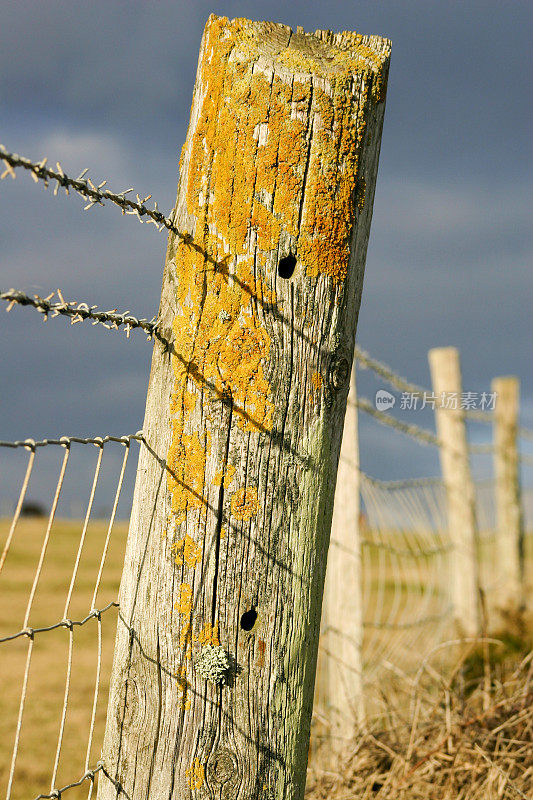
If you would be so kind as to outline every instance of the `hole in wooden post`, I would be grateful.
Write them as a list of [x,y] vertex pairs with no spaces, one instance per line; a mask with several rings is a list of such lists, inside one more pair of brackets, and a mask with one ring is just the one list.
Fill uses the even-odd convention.
[[291,253],[289,255],[281,259],[278,264],[278,273],[281,278],[288,279],[292,277],[296,264],[296,258]]
[[246,631],[250,631],[253,627],[257,619],[257,611],[254,606],[251,609],[242,614],[240,622],[241,629]]

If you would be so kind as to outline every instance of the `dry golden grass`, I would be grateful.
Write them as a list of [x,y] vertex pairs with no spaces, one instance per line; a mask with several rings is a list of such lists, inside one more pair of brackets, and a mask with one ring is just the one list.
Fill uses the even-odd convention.
[[530,800],[533,796],[533,653],[521,654],[532,643],[521,635],[504,633],[500,645],[480,644],[462,655],[453,673],[445,677],[429,669],[430,680],[413,685],[413,680],[397,681],[382,693],[386,708],[379,720],[356,732],[343,754],[336,756],[325,746],[310,760],[306,800],[455,800]]
[[[50,791],[50,782],[56,751],[65,686],[69,633],[65,627],[52,631],[35,634],[27,697],[12,795],[13,800],[27,800]],[[64,739],[56,785],[60,787],[80,778],[84,772],[97,663],[97,622],[93,618],[82,627],[75,627],[72,672]],[[0,577],[0,638],[22,629],[26,606],[46,527],[45,519],[21,519],[8,557]],[[81,522],[57,520],[53,526],[45,562],[29,621],[32,628],[53,624],[63,618],[65,603],[82,527]],[[28,645],[27,636],[0,644],[0,794],[5,797]],[[90,524],[68,615],[71,620],[82,620],[89,613],[94,587],[107,530],[107,523],[96,521]],[[95,731],[89,766],[93,768],[99,756],[105,722],[108,682],[111,665],[117,616],[114,607],[102,615],[102,677]],[[101,608],[116,599],[121,575],[127,523],[115,523],[96,607]],[[72,800],[87,796],[88,783],[81,788],[69,790],[68,797]],[[8,520],[0,520],[0,552],[3,548],[9,525]]]

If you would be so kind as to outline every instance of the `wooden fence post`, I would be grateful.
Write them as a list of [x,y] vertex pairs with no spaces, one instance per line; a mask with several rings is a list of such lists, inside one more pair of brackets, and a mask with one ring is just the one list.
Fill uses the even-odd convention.
[[496,554],[498,594],[497,605],[499,609],[509,612],[516,612],[523,609],[525,600],[523,581],[523,521],[521,503],[518,446],[518,427],[520,386],[518,377],[495,377],[490,390],[496,394],[494,410],[494,464],[497,542]]
[[455,622],[460,634],[473,637],[480,632],[479,586],[475,505],[475,494],[470,468],[464,412],[461,408],[462,383],[458,349],[452,347],[430,349],[429,360],[433,388],[437,434],[441,442],[440,455],[441,465],[447,498],[447,511],[449,535],[452,547],[451,562],[451,595]]
[[356,726],[364,721],[362,677],[362,587],[359,519],[360,513],[360,490],[357,398],[356,389],[356,370],[354,364],[345,418],[338,470],[325,585],[322,625],[324,632],[322,646],[319,652],[317,681],[322,670],[324,675],[318,698],[321,708],[328,721],[334,750],[341,749],[353,736]]
[[378,38],[318,31],[314,36],[282,25],[211,16],[204,31],[187,138],[182,152],[175,223],[189,238],[170,235],[159,315],[170,348],[154,347],[144,426],[145,445],[140,458],[120,598],[120,610],[98,799],[116,798],[118,782],[130,800],[202,798],[303,799],[323,586],[336,476],[379,155],[390,41]]

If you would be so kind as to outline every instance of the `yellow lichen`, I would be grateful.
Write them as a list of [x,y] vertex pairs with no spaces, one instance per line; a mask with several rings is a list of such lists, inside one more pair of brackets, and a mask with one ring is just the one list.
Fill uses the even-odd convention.
[[187,615],[191,613],[192,607],[192,587],[186,583],[181,583],[179,590],[179,595],[178,599],[175,603],[174,607],[180,614]]
[[186,771],[186,775],[188,779],[189,787],[192,789],[199,789],[203,786],[205,779],[205,770],[204,765],[200,763],[199,759],[195,758],[192,765]]
[[235,475],[236,469],[232,464],[228,464],[225,470],[221,469],[216,472],[212,482],[214,486],[220,486],[224,481],[224,488],[230,485]]
[[311,377],[311,381],[314,388],[314,389],[318,390],[322,387],[323,383],[323,379],[321,374],[318,372],[314,372]]
[[175,554],[175,563],[179,565],[185,563],[190,567],[195,568],[197,564],[202,558],[202,549],[188,534],[171,545],[171,549]]
[[259,508],[257,489],[256,487],[243,487],[234,492],[231,499],[231,513],[236,519],[243,520],[249,519],[256,514]]
[[215,646],[220,646],[218,630],[219,623],[215,622],[213,626],[211,623],[206,623],[203,627],[198,635],[198,642],[203,645],[208,644]]

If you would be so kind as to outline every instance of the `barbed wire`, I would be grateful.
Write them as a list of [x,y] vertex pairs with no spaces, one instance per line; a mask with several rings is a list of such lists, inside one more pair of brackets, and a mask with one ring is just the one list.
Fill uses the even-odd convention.
[[62,794],[71,788],[77,787],[83,784],[86,780],[90,780],[93,783],[96,774],[101,771],[104,772],[104,765],[99,761],[94,769],[87,770],[79,780],[66,785],[58,789],[51,790],[51,793],[45,794],[42,793],[36,796],[35,800],[51,800],[55,799],[60,800]]
[[[136,201],[129,199],[126,195],[135,190],[131,188],[115,193],[108,189],[102,189],[107,183],[106,179],[96,186],[87,175],[88,168],[84,169],[76,179],[72,178],[65,174],[59,162],[56,162],[56,171],[49,169],[46,165],[48,158],[44,158],[39,162],[34,162],[29,159],[9,151],[0,143],[0,161],[4,162],[6,168],[0,176],[0,180],[8,176],[16,179],[15,168],[22,168],[28,170],[36,184],[40,179],[47,189],[50,182],[55,182],[54,195],[57,195],[60,188],[64,188],[68,196],[70,188],[89,201],[84,210],[88,210],[96,205],[104,205],[104,200],[108,200],[122,209],[122,214],[136,215],[140,222],[154,223],[160,232],[164,227],[186,241],[190,236],[178,230],[171,218],[159,211],[155,201],[153,209],[144,204],[153,197],[149,195],[143,198],[136,194]],[[150,219],[142,220],[142,216],[146,216]]]
[[409,382],[391,369],[390,367],[374,358],[356,344],[354,353],[354,357],[364,369],[370,369],[381,377],[391,385],[399,390],[414,394],[428,392],[424,388]]
[[120,437],[109,435],[102,437],[89,437],[85,438],[73,436],[63,436],[57,439],[45,439],[38,441],[30,438],[11,442],[5,441],[0,441],[0,447],[16,448],[21,447],[34,451],[38,447],[53,445],[69,446],[73,442],[83,444],[93,444],[99,446],[111,441],[126,444],[133,440],[144,441],[143,431],[141,430],[133,434],[127,435]]
[[[36,294],[30,296],[20,290],[10,289],[0,293],[0,299],[8,303],[6,310],[8,313],[15,304],[34,307],[43,317],[43,321],[47,321],[48,315],[52,318],[62,315],[71,318],[71,325],[86,320],[92,320],[93,325],[101,324],[108,329],[118,330],[123,324],[128,339],[132,329],[141,328],[147,335],[148,340],[155,337],[168,347],[169,343],[161,334],[158,327],[158,320],[155,316],[150,320],[133,316],[129,311],[118,313],[116,308],[108,311],[97,311],[98,306],[76,301],[65,301],[60,288],[44,298]],[[51,299],[57,294],[59,300],[54,303]]]
[[82,626],[94,618],[99,619],[103,613],[114,607],[119,607],[118,602],[112,601],[102,608],[92,610],[83,620],[78,620],[64,619],[52,625],[34,628],[30,627],[25,628],[13,634],[0,638],[0,643],[13,640],[25,636],[32,638],[36,633],[47,632],[60,628],[71,629],[76,626]]
[[389,416],[381,411],[377,410],[367,398],[361,397],[357,399],[356,404],[359,409],[375,418],[381,423],[408,435],[425,444],[440,446],[441,442],[436,435],[429,431],[411,423],[406,423]]

